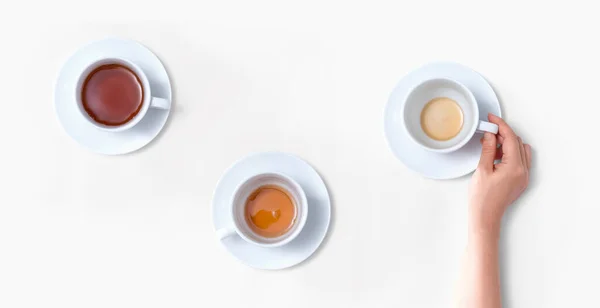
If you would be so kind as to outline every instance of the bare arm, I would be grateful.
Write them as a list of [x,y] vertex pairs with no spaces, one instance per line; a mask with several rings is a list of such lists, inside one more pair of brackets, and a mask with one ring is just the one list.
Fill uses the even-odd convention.
[[[531,163],[531,147],[523,142],[501,118],[491,115],[488,120],[499,125],[499,136],[487,133],[482,140],[483,147],[479,165],[472,179],[469,200],[469,236],[461,273],[459,291],[459,308],[498,308],[502,306],[501,299],[498,260],[498,242],[500,234],[501,219],[507,207],[515,201],[527,187],[529,179],[529,170]],[[494,159],[501,159],[501,163],[494,165]],[[501,148],[497,149],[497,144],[501,144]]]

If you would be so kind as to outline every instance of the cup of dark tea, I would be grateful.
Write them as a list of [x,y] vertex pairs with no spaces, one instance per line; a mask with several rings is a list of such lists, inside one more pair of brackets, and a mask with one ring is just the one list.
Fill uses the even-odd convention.
[[170,108],[170,101],[166,99],[152,96],[151,87],[147,77],[143,70],[131,61],[120,58],[105,58],[96,61],[87,66],[81,73],[76,86],[76,103],[81,114],[89,123],[102,130],[113,132],[120,132],[131,128],[141,121],[150,108],[166,110]]

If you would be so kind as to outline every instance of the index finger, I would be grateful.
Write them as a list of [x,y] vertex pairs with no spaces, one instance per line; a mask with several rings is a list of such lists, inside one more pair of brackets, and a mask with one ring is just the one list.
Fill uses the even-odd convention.
[[498,140],[501,145],[502,143],[502,150],[503,154],[502,159],[502,163],[506,163],[510,164],[514,161],[520,163],[522,160],[520,151],[520,147],[518,137],[506,122],[502,119],[492,114],[488,114],[488,118],[490,122],[498,125],[499,129],[499,134]]
[[499,135],[503,137],[503,139],[516,139],[517,137],[513,130],[510,127],[503,119],[495,115],[490,113],[489,115],[488,113],[488,120],[492,123],[498,125],[499,131],[498,129]]

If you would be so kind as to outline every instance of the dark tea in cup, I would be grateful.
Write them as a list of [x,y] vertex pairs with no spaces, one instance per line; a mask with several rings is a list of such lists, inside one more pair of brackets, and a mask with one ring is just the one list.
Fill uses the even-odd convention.
[[92,120],[100,124],[107,126],[120,126],[125,124],[132,120],[138,114],[142,108],[144,100],[144,89],[140,79],[133,70],[124,65],[123,64],[105,64],[96,68],[88,74],[83,83],[81,90],[81,95],[82,107]]

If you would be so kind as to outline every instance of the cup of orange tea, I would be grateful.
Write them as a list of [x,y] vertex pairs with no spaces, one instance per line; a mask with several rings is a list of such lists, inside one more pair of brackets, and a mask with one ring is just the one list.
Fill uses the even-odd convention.
[[222,240],[231,236],[239,236],[247,242],[264,247],[275,247],[284,245],[290,242],[299,235],[307,220],[308,210],[307,198],[303,189],[295,180],[288,176],[280,173],[261,173],[245,180],[235,190],[230,203],[231,226],[217,230],[218,239]]

